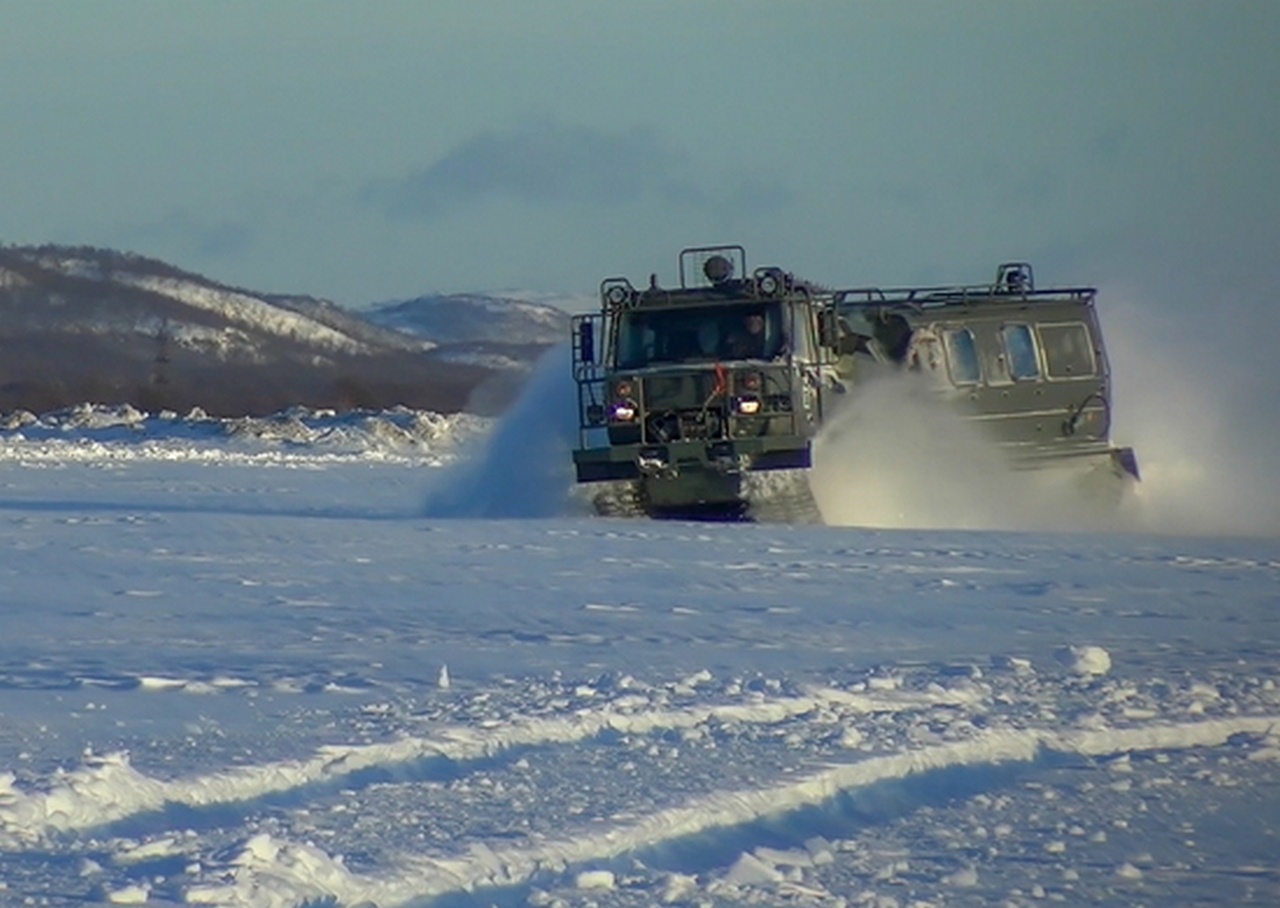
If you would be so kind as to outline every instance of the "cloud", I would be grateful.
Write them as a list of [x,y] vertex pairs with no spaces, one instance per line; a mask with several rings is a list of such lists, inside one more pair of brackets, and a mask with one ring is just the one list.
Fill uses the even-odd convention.
[[184,208],[175,208],[158,221],[134,227],[127,232],[136,241],[147,243],[156,242],[181,246],[203,257],[218,259],[230,258],[245,252],[252,246],[255,238],[253,229],[248,225],[231,221],[211,221],[192,214]]
[[507,132],[484,132],[460,144],[443,157],[404,178],[375,182],[366,187],[365,197],[393,217],[426,221],[450,215],[490,197],[539,204],[616,205],[655,199],[666,205],[711,208],[725,205],[772,208],[785,203],[788,194],[782,187],[741,175],[720,175],[710,180],[699,179],[686,154],[665,144],[652,129],[636,128],[614,133],[564,124],[554,119],[529,120]]

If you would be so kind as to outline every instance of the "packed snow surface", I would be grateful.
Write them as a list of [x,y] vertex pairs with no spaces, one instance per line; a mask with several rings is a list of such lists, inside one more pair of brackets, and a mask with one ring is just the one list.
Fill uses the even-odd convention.
[[[1272,905],[1280,903],[1280,564],[1274,538],[1105,529],[977,529],[659,522],[592,517],[568,488],[561,389],[544,375],[503,423],[402,411],[340,415],[299,411],[248,421],[88,407],[41,416],[10,414],[0,432],[0,905],[656,905]],[[826,516],[848,513],[848,494],[826,504]]]

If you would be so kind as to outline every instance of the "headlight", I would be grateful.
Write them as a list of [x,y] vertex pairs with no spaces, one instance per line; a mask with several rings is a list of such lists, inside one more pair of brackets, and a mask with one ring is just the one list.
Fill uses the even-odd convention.
[[635,420],[638,413],[638,405],[633,401],[628,399],[615,402],[610,409],[610,419],[615,422],[631,422]]
[[736,411],[742,415],[755,415],[759,413],[761,408],[761,401],[755,397],[742,397],[737,399],[735,406]]

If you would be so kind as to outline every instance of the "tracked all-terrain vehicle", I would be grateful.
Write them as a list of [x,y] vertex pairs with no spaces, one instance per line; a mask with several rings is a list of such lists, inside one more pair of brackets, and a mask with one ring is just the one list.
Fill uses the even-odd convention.
[[992,284],[923,288],[830,290],[773,267],[748,268],[743,246],[686,248],[679,256],[679,287],[660,287],[655,275],[640,289],[623,277],[601,282],[601,311],[573,319],[573,367],[578,389],[579,443],[573,454],[578,481],[624,487],[633,508],[650,515],[731,518],[748,514],[744,480],[754,472],[810,468],[814,439],[842,395],[853,393],[868,374],[916,373],[1003,448],[1017,467],[1066,463],[1114,478],[1118,484],[1138,478],[1133,451],[1110,443],[1111,402],[1108,366],[1091,287],[1036,289],[1030,264],[1002,264]]

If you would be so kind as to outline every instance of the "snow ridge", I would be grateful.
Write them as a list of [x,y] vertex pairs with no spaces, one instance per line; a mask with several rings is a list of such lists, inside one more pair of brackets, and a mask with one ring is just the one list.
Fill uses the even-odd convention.
[[402,408],[380,411],[351,411],[346,413],[297,407],[265,417],[217,418],[196,409],[183,416],[171,412],[145,413],[132,406],[83,405],[40,415],[18,411],[0,421],[0,462],[41,463],[147,461],[187,461],[269,465],[301,463],[312,464],[358,459],[437,465],[451,461],[463,444],[488,432],[493,420],[469,414],[446,415]]
[[1053,753],[1093,757],[1154,750],[1185,749],[1221,745],[1236,734],[1267,735],[1280,723],[1279,714],[1091,731],[1062,731],[1053,729],[991,730],[965,741],[930,746],[872,758],[820,771],[788,784],[766,788],[715,793],[681,807],[659,811],[631,823],[530,846],[472,846],[468,852],[443,859],[406,858],[401,865],[377,874],[351,873],[342,862],[312,845],[280,842],[265,834],[251,838],[218,881],[194,886],[187,891],[188,902],[234,906],[294,906],[315,898],[334,898],[345,905],[370,902],[387,907],[454,893],[526,883],[542,870],[608,862],[620,856],[715,829],[736,826],[821,804],[838,794],[890,780],[898,780],[953,768],[1033,762]]
[[459,762],[483,759],[514,748],[572,743],[596,736],[607,730],[638,735],[661,730],[691,728],[711,721],[770,724],[825,709],[839,709],[843,715],[894,712],[971,703],[972,694],[940,689],[925,692],[885,691],[874,695],[817,687],[804,696],[672,710],[633,710],[624,702],[563,717],[529,718],[498,729],[461,725],[445,727],[431,737],[410,737],[382,744],[325,747],[310,758],[243,767],[199,777],[162,781],[137,772],[124,752],[92,757],[76,770],[60,775],[47,791],[23,792],[13,787],[13,775],[0,776],[0,843],[38,842],[50,834],[97,827],[140,813],[174,805],[198,807],[239,802],[319,783],[339,783],[361,771],[435,758]]

